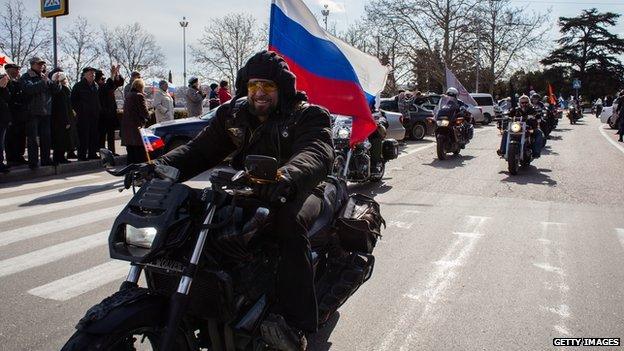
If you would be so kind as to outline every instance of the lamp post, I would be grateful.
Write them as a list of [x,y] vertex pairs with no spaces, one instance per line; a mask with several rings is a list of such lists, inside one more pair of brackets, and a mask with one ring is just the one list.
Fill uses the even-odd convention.
[[327,32],[327,19],[330,12],[328,8],[328,4],[325,4],[324,7],[323,11],[322,9],[321,12],[322,16],[324,16],[324,21],[325,29]]
[[184,84],[188,83],[187,82],[186,65],[186,47],[185,30],[189,23],[186,19],[187,18],[183,17],[183,20],[179,22],[179,23],[183,30],[183,58],[184,62],[183,67],[183,74]]

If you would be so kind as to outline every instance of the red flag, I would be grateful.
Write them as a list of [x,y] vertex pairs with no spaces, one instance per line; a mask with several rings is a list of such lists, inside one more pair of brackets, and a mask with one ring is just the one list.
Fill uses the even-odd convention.
[[549,104],[556,105],[556,101],[557,102],[555,94],[554,94],[552,85],[549,82],[548,84],[548,98]]

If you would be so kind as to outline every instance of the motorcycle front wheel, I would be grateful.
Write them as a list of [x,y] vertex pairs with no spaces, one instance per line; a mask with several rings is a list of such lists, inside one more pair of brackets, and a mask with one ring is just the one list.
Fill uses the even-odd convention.
[[381,170],[378,174],[374,175],[371,174],[370,180],[372,181],[370,182],[380,182],[382,179],[384,175],[385,171],[385,162],[382,162],[381,169]]
[[508,154],[508,169],[509,173],[513,175],[517,175],[518,173],[519,168],[518,153],[518,145],[516,144],[511,144],[509,145]]
[[[60,351],[136,351],[160,350],[160,342],[164,328],[153,318],[147,316],[124,321],[118,324],[122,327],[108,334],[94,334],[81,331],[76,331],[70,338]],[[189,345],[184,334],[180,331],[177,336],[173,346],[173,350],[189,351],[193,349]]]
[[445,139],[441,137],[439,139],[438,137],[436,141],[437,143],[436,148],[437,152],[437,156],[439,160],[445,160],[446,158],[446,151],[444,147],[445,141]]

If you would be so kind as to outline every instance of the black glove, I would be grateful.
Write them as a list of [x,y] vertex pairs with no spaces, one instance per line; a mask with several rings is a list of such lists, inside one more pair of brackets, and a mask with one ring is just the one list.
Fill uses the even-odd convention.
[[256,184],[254,190],[260,200],[266,201],[272,204],[276,204],[283,203],[290,199],[294,195],[295,191],[294,186],[290,177],[287,172],[283,172],[280,176],[277,182],[270,183],[266,184]]

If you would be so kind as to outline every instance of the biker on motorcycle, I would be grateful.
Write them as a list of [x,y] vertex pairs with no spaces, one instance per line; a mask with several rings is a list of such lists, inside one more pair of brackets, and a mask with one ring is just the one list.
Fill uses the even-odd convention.
[[[274,232],[279,239],[281,260],[277,275],[277,309],[266,319],[279,325],[286,331],[288,350],[303,350],[306,346],[305,332],[316,332],[318,320],[308,230],[321,211],[322,199],[314,191],[332,170],[333,160],[333,150],[330,114],[325,108],[306,103],[306,94],[295,90],[295,77],[282,57],[272,51],[261,51],[253,56],[238,72],[236,82],[237,95],[227,104],[219,108],[213,121],[193,140],[161,157],[155,162],[178,168],[181,182],[222,163],[228,155],[233,154],[231,166],[236,169],[244,169],[245,156],[253,154],[275,157],[279,163],[279,179],[276,183],[259,185],[256,191],[260,198],[277,205],[275,209]],[[236,100],[246,96],[245,100],[239,107],[235,107]],[[282,198],[288,199],[286,204],[279,204]]]
[[[442,108],[443,108],[455,111],[450,115],[457,116],[459,112],[467,111],[468,105],[462,101],[458,99],[459,93],[457,89],[453,87],[449,87],[445,94],[448,98],[448,100]],[[466,113],[467,116],[464,118],[463,127],[463,133],[466,140],[471,139],[474,132],[474,128],[471,122],[472,118],[469,113]]]
[[[544,137],[542,132],[539,128],[539,121],[536,117],[537,112],[531,104],[528,96],[522,95],[519,99],[519,106],[512,108],[509,112],[509,117],[523,117],[528,126],[533,130],[533,144],[531,145],[533,158],[540,158],[541,150],[544,145]],[[500,146],[496,153],[500,156],[504,155],[506,151],[507,131],[505,130],[502,135]],[[528,118],[529,116],[533,116],[533,118]]]

